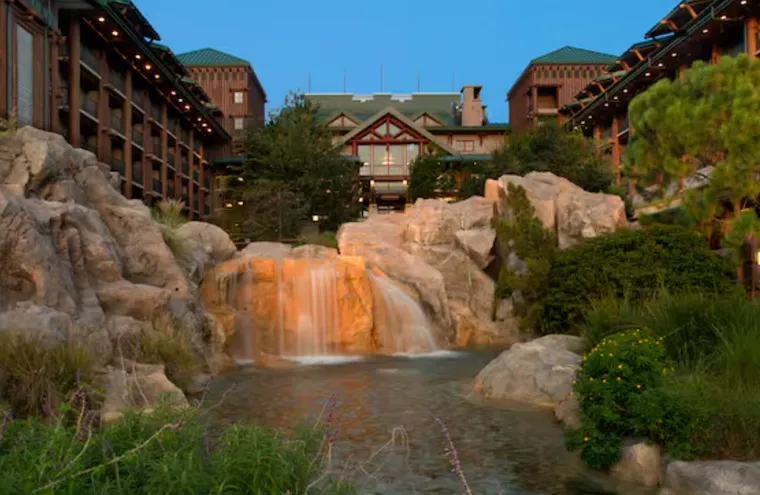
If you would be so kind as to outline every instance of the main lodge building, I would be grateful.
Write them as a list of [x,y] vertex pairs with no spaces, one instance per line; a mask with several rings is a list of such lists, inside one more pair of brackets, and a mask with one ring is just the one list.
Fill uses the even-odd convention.
[[408,200],[407,188],[411,162],[421,153],[426,153],[431,145],[436,145],[446,156],[440,160],[454,164],[466,161],[487,160],[494,149],[503,141],[508,124],[488,124],[486,109],[480,97],[482,86],[467,85],[458,93],[369,94],[363,95],[346,93],[326,94],[305,94],[306,98],[319,106],[319,115],[334,133],[334,143],[340,147],[347,160],[359,162],[361,180],[363,185],[361,201],[379,209],[402,209]]
[[631,100],[662,78],[674,79],[697,60],[714,63],[724,56],[733,56],[743,53],[754,58],[760,53],[760,30],[758,26],[760,3],[756,0],[683,0],[645,34],[645,40],[634,44],[606,68],[606,72],[589,83],[561,110],[573,126],[579,128],[586,136],[596,140],[601,151],[610,156],[620,178],[621,155],[633,130],[629,127],[628,106]]
[[[262,101],[250,104],[250,111],[239,112],[247,118],[255,114],[262,121],[265,95],[249,64],[243,61],[241,69],[213,64],[200,70],[188,69],[169,48],[159,43],[160,36],[130,0],[7,0],[0,3],[0,26],[4,27],[0,41],[0,118],[7,118],[15,111],[19,125],[30,125],[62,134],[73,145],[91,150],[118,175],[124,196],[152,202],[162,198],[177,198],[184,201],[188,218],[208,218],[221,206],[221,200],[213,163],[234,153],[231,144],[234,121],[226,121],[220,109],[191,75],[205,74],[212,84],[216,78],[228,80],[231,73],[245,95],[242,101]],[[235,91],[227,97],[241,99]]]

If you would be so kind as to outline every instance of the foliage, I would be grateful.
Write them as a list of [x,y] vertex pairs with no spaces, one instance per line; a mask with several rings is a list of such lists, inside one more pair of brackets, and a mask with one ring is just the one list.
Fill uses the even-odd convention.
[[734,290],[736,283],[736,275],[731,262],[712,253],[705,242],[698,234],[679,227],[669,226],[656,226],[649,229],[634,231],[624,231],[588,240],[578,246],[559,252],[551,267],[542,326],[542,330],[548,333],[564,333],[574,330],[573,325],[581,322],[592,301],[603,297],[627,298],[632,302],[643,301],[659,288],[663,287],[675,292],[694,290],[708,290],[715,291]]
[[338,249],[338,241],[335,232],[322,232],[318,234],[310,234],[302,235],[298,240],[298,245],[315,245]]
[[164,241],[168,248],[171,250],[180,266],[185,266],[185,261],[187,254],[187,249],[183,241],[177,233],[176,230],[188,221],[184,214],[185,202],[177,199],[166,199],[159,202],[153,210],[153,219],[160,224]]
[[18,129],[17,111],[13,109],[10,114],[7,120],[5,119],[0,119],[0,137],[6,137],[14,135]]
[[493,153],[494,177],[506,174],[523,175],[533,171],[550,172],[567,179],[588,191],[597,192],[606,190],[613,180],[612,168],[608,160],[597,152],[593,143],[588,140],[578,131],[568,131],[565,127],[551,123],[545,123],[525,133],[513,136]]
[[358,167],[342,158],[337,148],[333,145],[331,130],[318,118],[318,108],[301,94],[291,94],[286,99],[282,108],[272,113],[265,126],[254,128],[247,138],[245,160],[242,165],[229,167],[234,179],[229,181],[224,196],[235,205],[243,204],[240,208],[234,207],[226,211],[232,225],[238,224],[251,240],[277,240],[298,237],[300,224],[315,214],[321,217],[320,227],[327,230],[335,230],[343,223],[357,218],[359,211],[357,178]]
[[[543,305],[547,292],[550,269],[556,253],[556,240],[554,234],[544,228],[540,220],[535,217],[535,210],[527,196],[525,188],[509,183],[505,203],[505,209],[508,213],[508,218],[494,218],[493,223],[497,236],[501,259],[506,260],[500,271],[496,287],[496,297],[500,299],[510,298],[515,291],[520,293],[520,304],[515,304],[514,313],[521,317],[521,323],[525,329],[535,329],[544,310]],[[524,269],[515,269],[509,266],[509,259],[520,259],[524,265]]]
[[182,327],[176,322],[167,317],[155,319],[152,324],[146,326],[138,342],[129,344],[135,345],[132,349],[127,349],[128,356],[137,361],[148,364],[164,364],[167,378],[173,383],[182,389],[187,390],[193,382],[194,377],[203,369],[203,362],[199,353],[201,345],[199,336],[192,334],[190,330]]
[[410,176],[408,189],[408,193],[412,201],[421,198],[430,198],[435,197],[437,191],[448,191],[454,188],[454,182],[450,175],[446,174],[446,166],[438,160],[445,154],[441,148],[436,146],[431,146],[426,153],[418,155],[410,164]]
[[674,80],[662,79],[632,101],[629,110],[631,127],[637,129],[625,155],[625,174],[646,183],[678,184],[679,190],[683,190],[686,178],[705,167],[715,167],[706,186],[698,190],[687,191],[684,203],[706,235],[713,232],[726,233],[732,222],[744,208],[754,203],[760,192],[760,182],[755,180],[760,170],[760,121],[757,116],[760,109],[760,97],[755,90],[760,81],[760,64],[744,55],[733,57],[722,57],[718,64],[696,63]]
[[671,457],[688,460],[698,458],[739,459],[760,459],[760,378],[756,372],[760,367],[760,306],[747,301],[740,290],[718,295],[706,293],[684,293],[676,294],[660,291],[647,300],[634,303],[609,299],[596,304],[587,316],[584,333],[589,346],[595,347],[623,329],[648,326],[652,334],[661,341],[668,360],[676,364],[676,374],[669,373],[659,387],[646,389],[631,406],[629,419],[623,430],[632,434],[645,436],[665,446]]
[[0,397],[4,398],[17,416],[39,415],[48,416],[58,410],[60,404],[83,383],[91,383],[93,376],[92,361],[86,349],[76,344],[61,344],[45,340],[41,337],[32,337],[25,333],[4,331],[0,333]]
[[[582,458],[594,469],[606,469],[619,460],[621,441],[624,436],[636,433],[634,426],[637,419],[631,410],[639,400],[642,393],[658,386],[663,376],[675,370],[668,365],[661,340],[646,331],[636,329],[619,333],[606,337],[583,358],[583,363],[574,382],[574,391],[578,396],[581,414],[582,427],[569,436],[569,446],[575,449],[581,449]],[[643,429],[647,429],[650,425],[644,425]]]
[[[127,414],[124,420],[109,426],[94,428],[90,425],[45,424],[35,420],[5,422],[0,440],[0,467],[4,482],[0,488],[0,493],[9,495],[26,493],[73,494],[236,493],[247,494],[278,493],[305,494],[323,466],[326,443],[322,425],[298,428],[291,434],[253,426],[234,425],[226,429],[217,441],[209,441],[205,423],[196,410],[188,410],[180,415],[167,409],[160,409],[149,415]],[[321,489],[311,489],[308,493],[338,493],[323,483]],[[343,485],[342,493],[348,492]]]
[[758,218],[756,211],[754,209],[741,212],[730,225],[727,235],[722,239],[722,245],[730,249],[734,260],[735,265],[740,266],[744,260],[743,247],[746,238],[750,235],[754,235],[760,238],[760,218]]

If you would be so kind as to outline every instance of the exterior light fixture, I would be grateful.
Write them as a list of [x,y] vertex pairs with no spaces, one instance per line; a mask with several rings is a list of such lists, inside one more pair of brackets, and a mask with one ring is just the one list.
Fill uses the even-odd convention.
[[188,110],[190,110],[191,106],[190,108],[190,105],[185,105],[185,109]]
[[756,252],[756,257],[755,262],[760,265],[760,251]]
[[359,203],[363,203],[364,199],[363,197],[359,197],[358,201]]
[[176,94],[176,91],[172,90],[171,93],[172,96],[176,96],[177,92]]
[[105,17],[102,17],[102,16],[98,18],[98,22],[103,23],[105,22]]
[[319,220],[319,216],[317,215],[313,215],[312,218],[313,222],[318,222]]
[[244,204],[244,202],[243,201],[239,201],[237,202],[238,206],[243,206]]
[[179,98],[178,101],[181,103],[184,101],[183,98]]
[[742,5],[746,5],[747,4],[747,0],[743,0],[739,3]]
[[660,67],[660,68],[664,66],[664,65],[661,61],[659,64],[658,62],[658,67]]
[[627,88],[623,90],[624,93],[628,93],[629,91]]
[[581,121],[581,125],[585,125],[586,122],[585,121]]
[[233,204],[229,202],[224,205],[228,208],[232,208],[233,206]]
[[136,54],[135,57],[135,59],[140,60],[142,58],[140,54]]
[[618,100],[620,98],[618,96],[614,96],[614,100]]
[[113,30],[111,34],[115,37],[119,35],[119,32],[117,30]]
[[406,186],[408,185],[408,182],[405,178],[402,182],[403,186],[407,187]]
[[727,15],[723,15],[719,18],[722,20],[726,20],[727,19]]
[[707,28],[706,28],[701,32],[704,34],[705,34],[709,33],[709,29]]
[[374,188],[375,184],[375,180],[373,179],[371,180],[370,181],[370,186]]
[[144,68],[147,70],[151,70],[152,68],[153,67],[149,64],[145,64]]
[[208,124],[204,122],[203,124],[202,122],[202,127],[207,127],[208,125]]
[[243,177],[237,177],[237,180],[240,182],[244,182],[244,181]]
[[198,122],[202,121],[202,119],[203,118],[199,117],[197,119]]
[[155,79],[160,79],[160,75],[156,74],[154,76]]
[[652,73],[648,72],[646,73],[645,74],[646,78],[647,77],[651,76],[651,74]]
[[607,107],[609,107],[609,103],[607,103],[605,102],[604,106]]

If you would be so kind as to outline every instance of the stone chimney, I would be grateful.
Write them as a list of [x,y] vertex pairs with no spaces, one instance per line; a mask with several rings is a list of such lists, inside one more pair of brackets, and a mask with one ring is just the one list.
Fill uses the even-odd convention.
[[483,87],[479,85],[469,85],[463,87],[461,91],[463,96],[462,105],[462,111],[461,126],[479,126],[483,125],[485,115],[480,93]]

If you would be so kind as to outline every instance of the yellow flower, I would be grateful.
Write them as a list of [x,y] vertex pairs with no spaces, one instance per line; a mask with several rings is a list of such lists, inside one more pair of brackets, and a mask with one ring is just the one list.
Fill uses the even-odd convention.
[[617,381],[620,381],[618,382],[622,381],[622,378],[621,377],[617,377]]
[[623,368],[623,364],[622,363],[618,365],[618,369],[622,369]]
[[607,381],[608,380],[604,379],[603,378],[602,383],[606,383]]
[[609,357],[613,357],[613,354],[611,353],[608,354]]
[[594,378],[592,377],[590,377],[589,380],[589,382],[594,382]]
[[573,380],[573,385],[577,384],[577,380]]
[[663,368],[663,375],[666,375],[667,373],[667,368]]
[[639,384],[637,384],[636,387],[637,389],[641,389],[641,385]]
[[590,438],[586,436],[585,438],[584,436],[584,442],[588,442],[590,439]]

